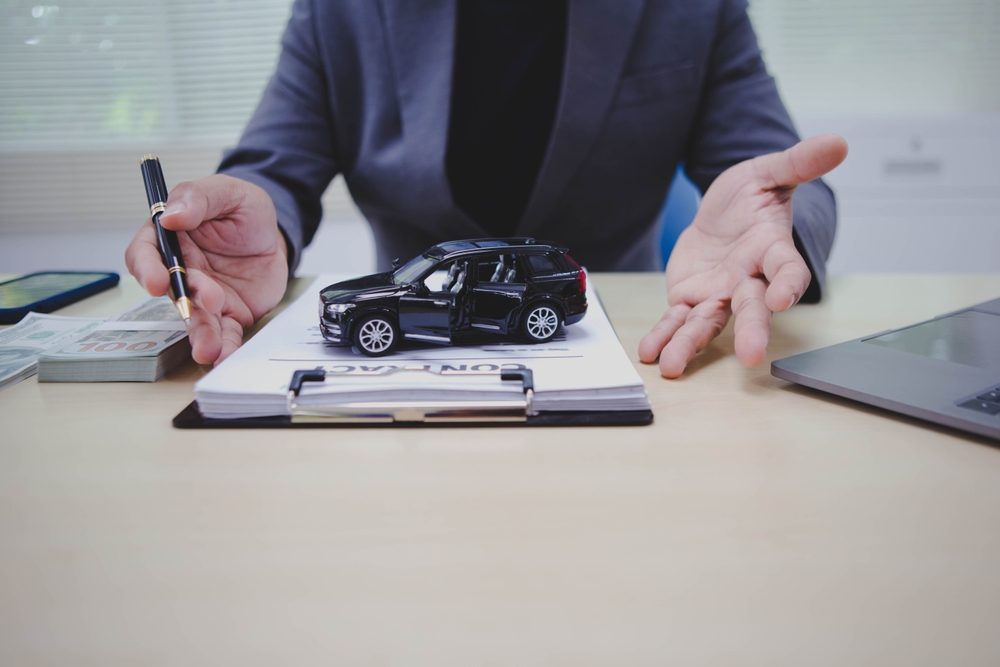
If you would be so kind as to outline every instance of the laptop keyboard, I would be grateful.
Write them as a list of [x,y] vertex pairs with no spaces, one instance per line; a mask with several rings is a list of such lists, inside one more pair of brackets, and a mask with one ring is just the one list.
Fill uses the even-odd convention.
[[959,407],[968,409],[994,416],[1000,415],[1000,386],[996,386],[987,389],[973,398],[968,399],[958,404]]

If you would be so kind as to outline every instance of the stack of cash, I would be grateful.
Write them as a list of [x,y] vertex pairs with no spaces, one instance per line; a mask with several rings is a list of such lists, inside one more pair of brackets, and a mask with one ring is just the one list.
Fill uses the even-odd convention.
[[61,382],[156,381],[187,358],[190,352],[185,326],[172,302],[165,297],[145,301],[101,323],[74,339],[50,348],[39,356],[38,372],[39,382]]
[[0,391],[34,374],[37,370],[39,356],[46,351],[62,345],[83,335],[99,326],[105,321],[101,319],[78,318],[32,313],[27,314],[18,324],[0,331]]

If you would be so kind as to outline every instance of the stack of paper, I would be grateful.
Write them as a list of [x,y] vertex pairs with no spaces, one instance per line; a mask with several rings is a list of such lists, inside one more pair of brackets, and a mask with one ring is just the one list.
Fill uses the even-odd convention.
[[30,312],[17,324],[0,331],[0,391],[32,375],[37,371],[39,355],[50,349],[77,338],[101,324],[104,320],[98,319],[65,317]]
[[532,371],[534,382],[534,409],[540,412],[650,410],[650,404],[642,381],[621,346],[595,292],[588,292],[589,309],[582,322],[563,328],[551,342],[538,345],[516,342],[466,347],[405,347],[386,357],[370,358],[345,348],[327,346],[318,329],[317,307],[320,289],[344,277],[327,275],[317,280],[305,293],[228,359],[194,386],[198,409],[204,417],[222,419],[288,415],[288,390],[293,372],[321,367],[327,372],[326,382],[305,385],[297,404],[319,410],[337,405],[370,401],[442,401],[453,402],[513,399],[524,394],[517,382],[500,382],[498,376],[455,375],[427,373],[386,373],[390,367],[426,366],[434,370],[475,371],[526,368]]
[[39,357],[38,375],[41,382],[156,381],[187,358],[190,352],[185,326],[172,302],[166,297],[147,300],[99,324],[84,334],[50,349]]

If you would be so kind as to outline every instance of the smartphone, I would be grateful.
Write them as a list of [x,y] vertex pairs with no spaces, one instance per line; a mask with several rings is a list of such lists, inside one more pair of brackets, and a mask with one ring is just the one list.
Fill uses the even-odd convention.
[[38,272],[0,283],[0,324],[14,324],[30,311],[48,313],[115,286],[119,283],[120,278],[117,273],[95,272]]

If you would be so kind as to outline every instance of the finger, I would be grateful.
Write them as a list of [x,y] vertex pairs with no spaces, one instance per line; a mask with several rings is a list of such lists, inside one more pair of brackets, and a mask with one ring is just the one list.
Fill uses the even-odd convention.
[[732,302],[732,309],[734,318],[735,352],[738,360],[746,366],[753,367],[761,363],[765,357],[767,345],[769,341],[772,312],[765,303],[764,297],[767,287],[761,279],[748,279],[741,282],[734,291]]
[[722,301],[710,301],[699,304],[691,310],[684,325],[677,330],[660,354],[660,374],[667,378],[679,377],[696,354],[702,350],[722,331],[730,316],[730,308]]
[[219,284],[205,273],[195,268],[187,268],[187,280],[196,306],[203,309],[216,316],[220,316],[225,302],[225,292]]
[[757,175],[763,182],[765,189],[770,189],[794,186],[819,178],[841,164],[847,156],[848,148],[846,140],[838,135],[819,135],[802,141],[783,152],[764,155],[754,159],[754,167]]
[[151,220],[147,220],[133,239],[124,253],[127,269],[152,296],[161,296],[165,294],[169,286],[169,276],[159,252],[154,229]]
[[664,347],[676,332],[685,322],[692,307],[685,304],[679,304],[668,309],[651,331],[644,336],[639,345],[639,358],[644,363],[654,363]]
[[192,357],[198,364],[212,364],[219,358],[222,348],[220,317],[205,310],[199,308],[193,310],[191,323],[188,328],[188,332],[192,350]]
[[246,199],[249,184],[238,179],[222,175],[214,175],[202,179],[178,184],[169,194],[165,210],[159,221],[165,228],[177,231],[189,231],[195,229],[204,221],[218,218],[234,212]]
[[765,253],[761,263],[764,274],[768,281],[765,300],[767,307],[773,312],[782,312],[797,303],[808,287],[812,278],[810,270],[791,241],[773,243]]
[[[696,304],[728,297],[731,293],[734,282],[734,278],[732,268],[726,260],[717,259],[711,262],[707,262],[703,269],[672,285],[668,285],[668,304]],[[713,263],[715,266],[706,266]]]
[[227,317],[223,317],[221,321],[221,336],[222,344],[221,351],[216,361],[214,362],[216,366],[226,359],[242,345],[243,339],[243,327],[234,319]]

